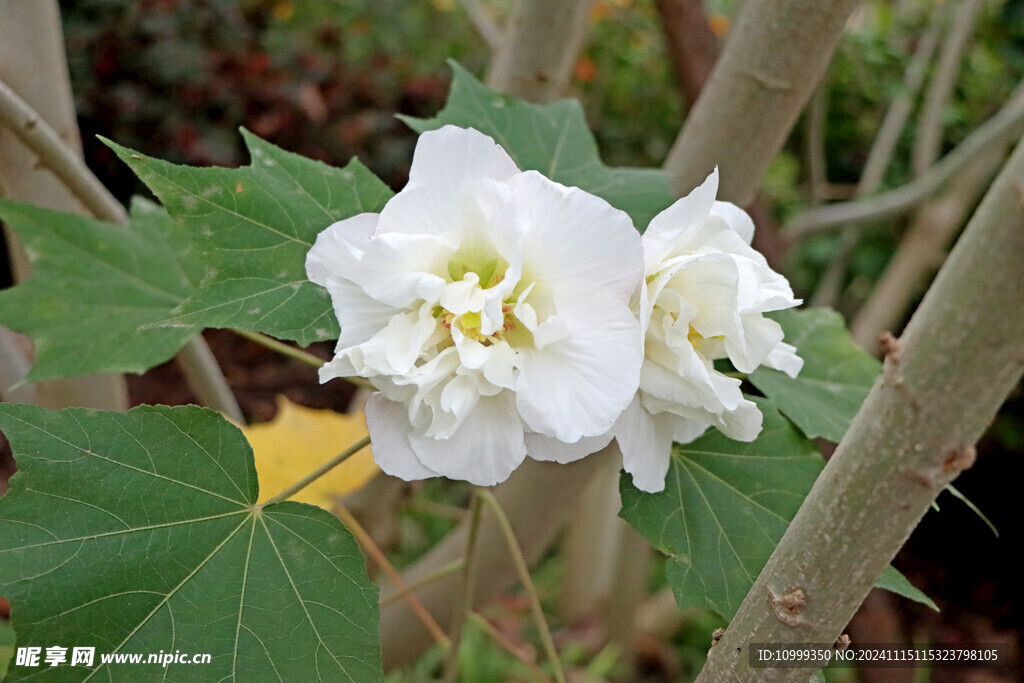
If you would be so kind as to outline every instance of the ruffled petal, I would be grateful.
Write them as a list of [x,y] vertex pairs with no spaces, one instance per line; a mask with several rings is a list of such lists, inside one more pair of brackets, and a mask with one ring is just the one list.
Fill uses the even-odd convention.
[[612,439],[614,433],[610,431],[603,435],[592,437],[584,437],[573,443],[566,443],[544,435],[530,432],[525,435],[525,439],[528,455],[532,458],[539,461],[550,461],[565,464],[581,459],[604,448]]
[[306,263],[307,276],[312,282],[329,288],[329,280],[336,278],[355,280],[362,267],[360,261],[379,220],[379,214],[365,213],[332,224],[317,236],[315,243],[307,254]]
[[632,398],[639,384],[639,373],[643,358],[643,347],[638,321],[625,304],[617,302],[614,295],[582,282],[567,288],[554,300],[559,316],[563,319],[570,336],[540,348],[520,348],[517,364],[520,371],[517,388],[517,406],[527,426],[533,431],[570,443],[585,437],[601,435],[607,431]]
[[731,230],[735,232],[743,241],[747,246],[751,244],[755,229],[754,223],[749,214],[737,206],[729,202],[715,201],[710,211],[710,215],[721,218]]
[[517,191],[521,206],[527,217],[528,228],[523,237],[523,259],[537,285],[554,293],[563,285],[572,286],[579,281],[594,283],[625,302],[629,301],[643,278],[643,250],[640,237],[627,214],[613,207],[604,200],[579,189],[558,184],[531,170],[515,178],[510,183]]
[[507,180],[520,172],[508,154],[489,137],[473,129],[464,129],[449,125],[422,134],[417,143],[410,172],[409,182],[403,190],[392,198],[382,210],[378,233],[439,234],[455,229],[460,223],[461,204],[466,184],[483,179]]
[[802,368],[804,363],[803,359],[796,355],[797,348],[784,342],[780,342],[769,354],[765,363],[770,367],[784,372],[792,378],[796,377]]
[[653,416],[644,409],[637,396],[617,420],[613,430],[623,457],[623,468],[632,475],[633,485],[643,491],[654,493],[664,489],[665,479],[670,463],[672,446],[671,425],[668,420],[660,416]]
[[481,398],[453,435],[446,439],[436,439],[418,434],[411,434],[410,442],[419,460],[429,468],[453,479],[461,479],[480,486],[490,486],[505,480],[521,464],[526,454],[522,424],[516,417],[513,400],[509,391],[496,396]]
[[379,392],[371,395],[367,401],[365,409],[366,419],[372,442],[372,449],[374,460],[386,473],[408,481],[418,480],[438,476],[438,474],[422,464],[416,456],[410,444],[409,438],[412,428],[403,405],[388,400]]
[[448,236],[392,234],[378,235],[370,241],[363,256],[360,284],[369,296],[397,308],[405,307],[423,300],[436,302],[444,290],[447,281],[438,273],[444,273],[448,259],[457,247]]
[[703,228],[715,202],[719,181],[717,166],[702,184],[653,218],[643,237],[643,245],[646,271],[651,274],[670,253],[690,244],[694,233]]

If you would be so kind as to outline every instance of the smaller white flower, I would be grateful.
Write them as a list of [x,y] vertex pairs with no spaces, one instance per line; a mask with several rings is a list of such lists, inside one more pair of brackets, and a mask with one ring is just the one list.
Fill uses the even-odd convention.
[[739,372],[749,373],[763,364],[795,377],[804,363],[784,341],[781,327],[762,313],[798,306],[787,280],[769,267],[763,256],[750,246],[755,226],[747,214],[733,204],[717,201],[718,169],[699,187],[654,218],[643,236],[646,281],[632,303],[645,334],[645,355],[638,392],[613,429],[623,456],[624,469],[632,474],[634,486],[649,492],[663,490],[673,442],[690,443],[712,425],[734,440],[752,441],[761,430],[762,416],[756,405],[741,394],[741,381],[714,369],[714,360],[728,358]]
[[409,480],[441,475],[489,486],[507,478],[528,453],[535,458],[568,461],[598,449],[611,440],[610,429],[637,390],[643,357],[641,327],[629,304],[644,274],[641,241],[628,216],[592,194],[553,182],[537,172],[521,172],[503,149],[478,131],[448,126],[422,135],[416,147],[408,185],[377,214],[362,214],[333,224],[319,235],[306,260],[308,278],[328,289],[342,329],[335,357],[320,370],[321,381],[352,375],[367,377],[379,391],[368,400],[366,414],[376,462],[388,473]]

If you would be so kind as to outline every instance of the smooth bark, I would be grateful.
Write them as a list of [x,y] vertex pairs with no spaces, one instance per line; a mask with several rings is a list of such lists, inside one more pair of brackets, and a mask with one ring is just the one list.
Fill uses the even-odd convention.
[[848,17],[859,3],[855,0],[824,2],[817,0],[762,0],[746,4],[707,85],[690,114],[665,163],[665,167],[672,175],[672,189],[680,197],[701,183],[717,164],[720,174],[719,198],[743,206],[750,202],[766,169],[782,145],[825,70],[837,45]]
[[513,11],[495,56],[486,82],[490,88],[538,103],[546,103],[565,96],[573,71],[578,53],[586,37],[592,0],[520,0]]

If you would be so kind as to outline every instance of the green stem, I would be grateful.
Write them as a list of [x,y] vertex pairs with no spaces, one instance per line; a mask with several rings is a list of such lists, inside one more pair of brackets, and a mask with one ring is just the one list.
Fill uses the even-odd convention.
[[456,572],[463,568],[465,563],[465,558],[459,558],[441,567],[427,575],[415,581],[404,585],[404,587],[397,591],[381,598],[378,605],[383,608],[393,603],[402,598],[411,592],[416,590],[437,580],[439,580]]
[[257,507],[259,508],[288,499],[355,454],[370,444],[370,437],[366,436],[346,449],[338,455],[306,476],[302,479]]
[[475,492],[479,497],[493,512],[508,546],[524,589],[528,596],[546,654],[553,667],[556,681],[560,683],[565,683],[565,677],[550,630],[542,609],[536,588],[533,583],[523,554],[510,523],[496,498],[487,490],[479,489]]
[[482,502],[479,488],[474,493],[471,510],[471,517],[461,584],[456,598],[449,638],[452,645],[447,654],[445,664],[444,679],[445,683],[453,683],[457,682],[458,670],[457,661],[466,617],[472,606],[475,580],[475,552],[479,531]]

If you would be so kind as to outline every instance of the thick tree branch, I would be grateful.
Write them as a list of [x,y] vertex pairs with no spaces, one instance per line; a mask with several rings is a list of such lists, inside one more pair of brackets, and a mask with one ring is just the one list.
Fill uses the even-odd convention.
[[576,57],[586,37],[590,9],[594,0],[519,0],[510,18],[487,79],[488,86],[495,90],[535,102],[547,103],[565,95],[572,75]]
[[1018,137],[1024,127],[1024,88],[1018,88],[1011,100],[996,114],[964,140],[960,145],[918,178],[894,190],[863,199],[833,204],[804,212],[793,220],[785,232],[791,240],[800,240],[818,232],[837,229],[841,226],[894,217],[906,213],[943,187],[946,182],[978,157],[1008,144]]
[[746,4],[707,85],[690,114],[665,163],[665,167],[673,176],[673,191],[681,197],[700,184],[717,164],[721,173],[719,198],[744,206],[749,203],[767,167],[778,151],[821,77],[840,38],[847,19],[858,4],[856,0],[825,2],[818,0],[762,0]]
[[[712,649],[698,681],[751,680],[747,650],[751,642],[834,642],[884,569],[947,483],[975,462],[975,444],[1024,369],[1024,272],[1019,261],[1024,249],[1024,143],[1019,145],[978,209],[900,340],[887,338],[884,369],[843,440],[815,484],[721,640]],[[769,669],[756,671],[757,681],[807,681],[807,669]]]

